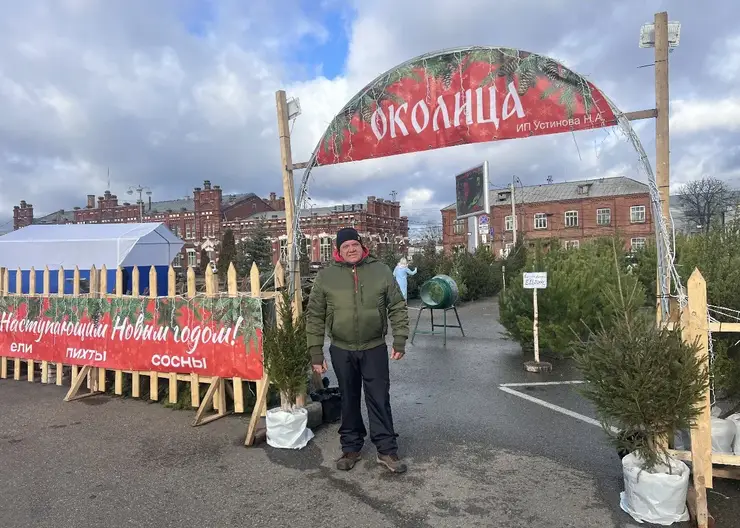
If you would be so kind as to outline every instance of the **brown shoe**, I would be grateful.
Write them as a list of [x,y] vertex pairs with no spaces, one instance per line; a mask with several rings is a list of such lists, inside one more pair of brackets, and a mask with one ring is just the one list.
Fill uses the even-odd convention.
[[355,465],[361,458],[361,454],[358,452],[344,452],[341,457],[337,460],[336,465],[336,469],[343,471],[348,471],[352,469]]
[[407,465],[399,459],[398,455],[387,455],[377,454],[377,462],[387,467],[387,469],[394,473],[405,473],[407,470]]

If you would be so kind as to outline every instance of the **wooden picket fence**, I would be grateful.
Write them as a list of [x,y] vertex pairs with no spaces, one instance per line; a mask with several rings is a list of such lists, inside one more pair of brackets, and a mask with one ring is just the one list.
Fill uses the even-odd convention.
[[[188,387],[190,395],[190,405],[198,410],[193,425],[200,425],[227,414],[227,393],[233,398],[233,413],[244,413],[244,382],[254,381],[256,398],[249,434],[254,434],[254,427],[258,418],[266,415],[268,380],[266,372],[260,380],[244,380],[240,378],[223,379],[195,374],[113,370],[113,391],[115,395],[124,396],[124,386],[130,387],[128,396],[140,399],[142,391],[142,377],[148,378],[149,386],[148,400],[160,401],[160,380],[168,384],[167,396],[170,404],[178,403],[180,393]],[[36,373],[40,372],[40,382],[44,384],[50,383],[63,386],[67,377],[70,388],[64,400],[68,401],[106,391],[109,378],[106,369],[5,357],[0,355],[0,379],[6,379],[11,375],[14,380],[26,380],[33,383],[37,380]],[[108,271],[104,266],[99,270],[91,268],[88,297],[128,297],[157,298],[157,274],[154,266],[149,269],[149,282],[148,295],[140,291],[140,274],[147,271],[134,266],[131,276],[131,295],[124,295],[123,269],[116,270],[116,283],[114,293],[108,295]],[[260,284],[260,272],[255,263],[252,267],[249,276],[250,296],[263,299],[278,298],[275,293],[284,286],[284,269],[279,261],[274,270],[274,290],[262,292]],[[65,270],[58,269],[59,293],[50,294],[50,269],[44,267],[41,293],[37,293],[36,272],[32,267],[29,277],[28,296],[48,297],[52,295],[64,297]],[[12,271],[0,267],[0,296],[22,295],[21,270]],[[209,266],[205,273],[205,296],[215,296],[220,293],[218,277]],[[226,294],[234,296],[239,295],[237,273],[232,263],[226,277]],[[191,267],[186,274],[186,297],[193,298],[197,295],[195,270]],[[176,297],[176,272],[171,266],[168,271],[168,298]],[[80,270],[75,268],[73,274],[72,297],[80,297]],[[16,273],[15,292],[9,292],[9,278],[11,273]],[[77,395],[85,381],[90,392]],[[205,395],[201,396],[202,383],[208,385]],[[216,415],[204,415],[211,408],[216,411]]]

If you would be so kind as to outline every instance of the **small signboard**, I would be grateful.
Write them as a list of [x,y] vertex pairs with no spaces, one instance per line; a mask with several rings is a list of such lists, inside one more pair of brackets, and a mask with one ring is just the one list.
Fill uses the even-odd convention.
[[525,272],[523,275],[523,287],[526,289],[547,289],[547,272]]
[[479,225],[488,225],[489,223],[489,219],[488,215],[484,214],[479,216]]

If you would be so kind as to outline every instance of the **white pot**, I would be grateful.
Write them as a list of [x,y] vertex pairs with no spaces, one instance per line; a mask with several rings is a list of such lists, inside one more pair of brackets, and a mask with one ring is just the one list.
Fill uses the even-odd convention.
[[733,451],[735,455],[740,455],[740,413],[731,415],[727,419],[735,424],[735,437],[733,443]]
[[651,472],[642,469],[642,460],[632,452],[622,459],[625,490],[620,496],[620,507],[638,522],[647,522],[666,526],[674,523],[690,520],[686,504],[690,471],[688,466],[683,462],[674,458],[669,459],[670,468],[666,465],[659,465]]
[[306,408],[297,408],[292,411],[285,411],[279,408],[267,410],[266,417],[266,423],[267,443],[272,447],[286,449],[302,449],[312,439],[314,435],[311,429],[307,428],[308,414]]
[[733,454],[733,442],[735,438],[737,430],[737,426],[735,422],[729,419],[711,418],[711,434],[712,452],[720,454]]

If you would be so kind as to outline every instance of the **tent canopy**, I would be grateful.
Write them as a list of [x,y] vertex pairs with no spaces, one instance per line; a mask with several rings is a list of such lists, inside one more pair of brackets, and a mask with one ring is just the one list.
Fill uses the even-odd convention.
[[76,266],[81,270],[88,270],[94,265],[98,270],[104,265],[110,270],[120,267],[143,266],[169,266],[184,244],[182,240],[176,236],[162,223],[139,223],[135,224],[88,224],[32,225],[0,236],[0,267],[27,270],[33,268],[40,270],[47,266],[50,270],[62,268],[69,271]]

